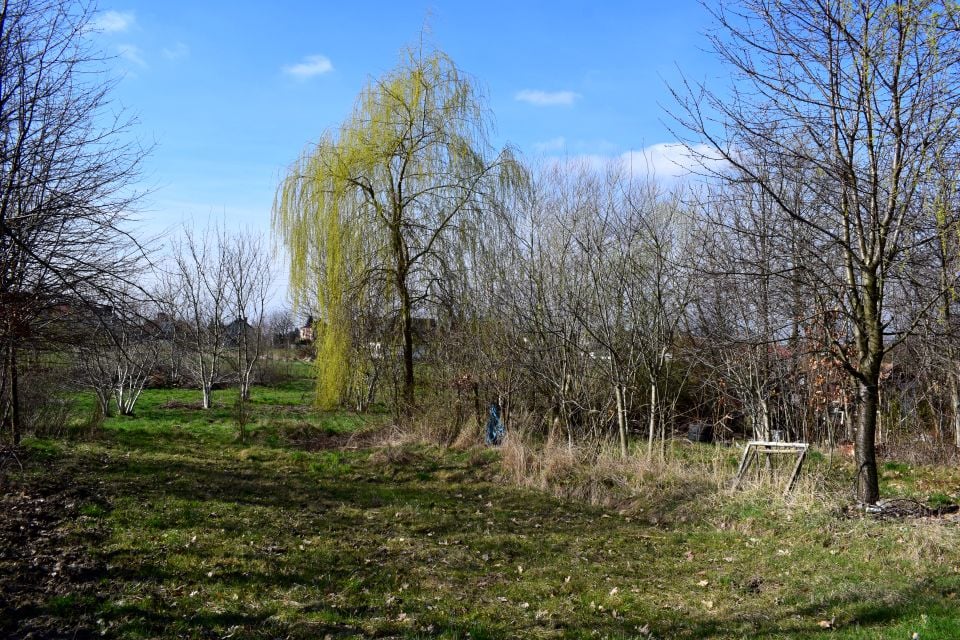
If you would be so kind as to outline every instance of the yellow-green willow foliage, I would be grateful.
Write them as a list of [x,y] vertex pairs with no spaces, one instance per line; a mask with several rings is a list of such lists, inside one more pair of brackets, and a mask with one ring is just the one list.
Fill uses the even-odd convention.
[[[523,171],[508,150],[490,155],[483,103],[472,81],[443,52],[406,51],[399,67],[369,84],[360,94],[352,113],[337,130],[326,134],[298,160],[278,189],[272,224],[290,253],[290,286],[298,303],[315,303],[319,308],[317,349],[318,401],[323,406],[332,406],[345,396],[350,379],[351,327],[360,313],[396,313],[403,352],[404,402],[412,406],[414,383],[411,320],[414,308],[426,298],[422,285],[431,262],[438,260],[440,247],[449,252],[466,229],[481,229],[483,224],[465,224],[465,217],[483,218],[496,198],[524,181]],[[362,309],[363,291],[374,282],[392,298],[386,309]]]
[[336,176],[338,161],[332,139],[326,137],[319,142],[315,155],[304,155],[291,172],[291,177],[284,182],[279,193],[274,220],[291,255],[290,288],[297,306],[317,306],[321,312],[314,327],[316,353],[317,403],[324,408],[333,408],[339,404],[349,372],[350,344],[349,271],[347,262],[356,254],[354,237],[359,223],[348,209],[337,204],[347,195],[344,191],[346,182]]

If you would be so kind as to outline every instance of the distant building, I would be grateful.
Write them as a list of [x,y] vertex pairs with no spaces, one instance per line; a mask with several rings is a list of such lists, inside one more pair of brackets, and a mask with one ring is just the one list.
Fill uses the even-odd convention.
[[[436,318],[422,317],[412,317],[411,328],[415,345],[415,357],[421,357],[425,351],[425,347],[433,338],[437,331],[438,323]],[[312,344],[316,338],[314,317],[310,314],[303,326],[296,328],[296,342],[302,344]],[[383,344],[378,340],[368,343],[374,358],[383,357]]]
[[419,317],[415,316],[411,318],[411,330],[415,339],[425,342],[429,340],[437,330],[438,323],[436,318],[428,317]]
[[309,315],[304,325],[298,329],[298,341],[302,343],[313,343],[315,338],[314,327],[314,320],[312,315]]
[[225,326],[224,331],[225,341],[228,346],[234,347],[240,345],[243,337],[249,338],[254,330],[252,326],[243,317],[239,317]]
[[411,329],[413,340],[413,356],[415,360],[422,360],[427,357],[429,350],[429,345],[433,340],[437,332],[438,323],[436,318],[428,317],[418,317],[416,316],[411,318]]

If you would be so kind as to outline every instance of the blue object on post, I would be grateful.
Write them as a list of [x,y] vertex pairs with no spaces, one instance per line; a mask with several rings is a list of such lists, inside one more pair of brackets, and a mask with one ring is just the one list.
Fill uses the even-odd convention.
[[498,403],[492,402],[490,407],[485,440],[487,445],[497,445],[501,444],[505,434],[505,428],[500,416],[500,407]]

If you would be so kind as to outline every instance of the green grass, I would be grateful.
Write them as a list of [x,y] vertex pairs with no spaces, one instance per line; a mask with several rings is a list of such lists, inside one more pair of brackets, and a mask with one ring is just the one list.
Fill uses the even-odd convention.
[[[142,394],[133,416],[111,416],[105,420],[104,429],[111,440],[131,446],[162,450],[172,446],[203,447],[236,443],[239,436],[237,398],[236,389],[214,390],[211,410],[200,410],[200,393],[193,389],[147,389]],[[309,380],[299,379],[268,388],[254,386],[246,410],[249,414],[247,429],[250,441],[276,447],[283,446],[297,434],[304,438],[321,433],[329,435],[350,433],[382,423],[386,416],[382,414],[364,415],[315,411],[310,405],[313,395]]]
[[[57,495],[69,485],[73,515],[56,526],[62,541],[100,567],[15,610],[29,624],[71,635],[123,638],[362,638],[863,638],[960,638],[960,555],[955,524],[924,521],[879,521],[843,516],[805,496],[783,501],[767,490],[686,497],[697,517],[655,526],[641,513],[597,509],[500,482],[498,455],[488,450],[445,451],[427,446],[305,448],[293,445],[311,434],[331,438],[374,427],[379,418],[317,413],[304,406],[311,394],[302,383],[255,390],[252,401],[253,437],[239,444],[228,391],[215,393],[216,408],[206,413],[192,408],[195,391],[146,391],[135,418],[110,418],[101,437],[84,443],[29,441],[24,470],[9,477],[21,493]],[[885,466],[888,484],[902,478],[903,490],[938,484],[934,471]],[[681,450],[692,465],[715,454],[702,447]]]

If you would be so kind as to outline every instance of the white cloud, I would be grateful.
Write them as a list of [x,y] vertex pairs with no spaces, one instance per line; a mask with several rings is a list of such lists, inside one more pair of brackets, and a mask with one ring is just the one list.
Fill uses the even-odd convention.
[[540,142],[535,142],[532,146],[535,151],[539,153],[555,152],[564,150],[567,146],[566,139],[561,136]]
[[146,67],[147,65],[141,49],[135,45],[131,44],[121,44],[117,46],[117,50],[120,57],[128,61],[139,67]]
[[718,158],[712,148],[702,144],[688,147],[682,143],[660,143],[648,146],[641,150],[624,153],[619,157],[632,174],[645,174],[660,178],[681,178],[697,172],[712,172],[723,168],[727,163]]
[[174,61],[180,60],[187,57],[189,55],[190,51],[189,47],[182,42],[178,42],[171,46],[163,48],[161,53],[167,60]]
[[515,99],[519,101],[528,103],[537,106],[568,106],[572,104],[582,96],[572,91],[567,90],[550,92],[546,91],[526,89],[515,94]]
[[136,19],[134,12],[122,12],[110,10],[98,15],[89,25],[91,30],[106,33],[120,33],[125,32],[135,23]]
[[565,157],[555,157],[551,160],[564,166],[581,167],[595,171],[601,171],[613,165],[618,165],[626,172],[635,177],[646,177],[669,181],[686,178],[699,173],[708,173],[722,170],[728,166],[727,162],[717,156],[716,152],[706,145],[695,145],[688,147],[680,142],[654,144],[637,151],[630,151],[615,155],[587,154]]
[[333,70],[333,66],[330,60],[326,56],[320,55],[312,55],[304,58],[301,62],[283,67],[283,72],[286,74],[302,80],[327,73]]

